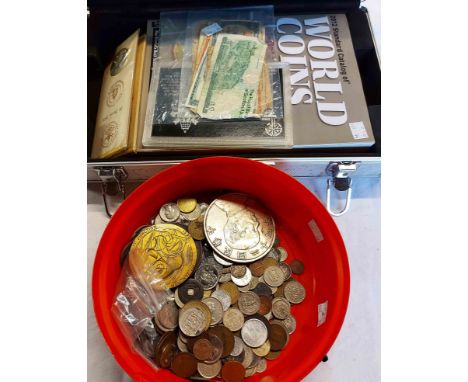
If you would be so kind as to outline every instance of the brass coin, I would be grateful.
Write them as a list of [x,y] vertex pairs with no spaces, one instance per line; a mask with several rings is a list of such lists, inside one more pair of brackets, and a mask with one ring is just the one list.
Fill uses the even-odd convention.
[[178,376],[183,378],[187,378],[193,375],[197,370],[197,365],[198,363],[193,355],[187,352],[183,352],[176,355],[173,360],[171,366],[172,371]]
[[278,265],[278,261],[274,258],[270,257],[265,257],[262,261],[264,269],[265,271],[268,267],[272,266],[276,266]]
[[193,221],[190,222],[188,226],[188,231],[191,236],[196,240],[204,240],[205,238],[204,228],[203,223],[203,219],[198,218],[197,220]]
[[161,224],[148,227],[142,230],[134,240],[129,252],[129,263],[132,273],[142,281],[156,290],[173,288],[181,284],[190,277],[195,267],[197,259],[197,252],[195,244],[193,240],[185,230],[173,224]]
[[304,265],[301,261],[296,259],[297,260],[292,261],[290,265],[291,271],[295,274],[299,275],[303,274],[304,270]]
[[265,268],[263,261],[264,260],[260,260],[250,264],[249,267],[253,276],[258,277],[262,276],[264,272]]
[[253,353],[260,357],[264,357],[270,352],[271,348],[269,340],[266,340],[262,346],[256,348],[252,348]]
[[229,294],[231,298],[231,304],[233,304],[237,303],[240,293],[238,287],[232,282],[228,282],[220,285],[220,289],[223,290]]
[[226,382],[240,382],[244,381],[246,371],[244,366],[240,363],[235,361],[227,361],[222,368],[221,373],[222,378]]
[[193,211],[196,207],[197,206],[197,202],[196,199],[190,198],[182,198],[177,200],[177,205],[182,213],[189,213]]

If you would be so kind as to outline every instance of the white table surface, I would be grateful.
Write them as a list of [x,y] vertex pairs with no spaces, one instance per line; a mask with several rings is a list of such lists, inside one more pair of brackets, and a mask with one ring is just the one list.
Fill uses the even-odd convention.
[[[380,178],[373,178],[355,178],[353,182],[353,198],[350,210],[345,215],[335,218],[347,248],[351,273],[351,290],[348,310],[343,327],[334,345],[329,353],[329,361],[318,366],[304,381],[311,382],[380,382]],[[129,379],[124,374],[113,358],[98,329],[93,312],[90,286],[92,267],[98,243],[108,221],[101,199],[98,185],[88,185],[88,341],[88,382],[117,382]],[[326,178],[298,178],[303,183],[323,201],[325,200]]]

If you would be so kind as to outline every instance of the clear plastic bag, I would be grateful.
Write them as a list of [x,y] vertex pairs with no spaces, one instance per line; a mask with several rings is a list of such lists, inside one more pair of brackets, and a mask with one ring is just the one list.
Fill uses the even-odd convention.
[[275,54],[275,20],[272,6],[259,6],[198,11],[161,13],[160,26],[159,56],[154,65],[141,151],[169,148],[252,147],[290,147],[292,143],[292,131],[284,123],[282,88],[277,56]]
[[159,340],[160,336],[155,327],[154,318],[161,307],[167,300],[170,294],[169,291],[155,291],[143,280],[136,278],[131,271],[127,261],[125,261],[117,288],[112,308],[112,312],[116,318],[127,340],[134,350],[140,353],[149,359],[153,359],[155,346]]

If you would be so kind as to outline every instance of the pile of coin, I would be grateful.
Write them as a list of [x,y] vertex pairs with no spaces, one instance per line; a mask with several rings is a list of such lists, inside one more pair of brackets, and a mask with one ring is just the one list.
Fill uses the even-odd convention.
[[[276,359],[287,344],[296,327],[296,321],[291,312],[292,306],[301,303],[306,297],[305,288],[292,276],[304,272],[304,264],[297,259],[288,265],[288,251],[281,246],[275,231],[274,222],[265,209],[249,196],[235,193],[221,196],[208,205],[191,198],[183,199],[163,205],[149,226],[140,227],[133,236],[132,241],[123,252],[128,258],[131,271],[139,280],[148,284],[155,290],[167,289],[167,298],[155,316],[152,325],[153,335],[148,335],[147,330],[138,340],[141,348],[154,350],[145,351],[145,355],[151,358],[158,367],[171,369],[177,376],[197,380],[208,380],[218,377],[227,382],[236,382],[266,370],[268,361]],[[152,345],[144,344],[149,337]]]

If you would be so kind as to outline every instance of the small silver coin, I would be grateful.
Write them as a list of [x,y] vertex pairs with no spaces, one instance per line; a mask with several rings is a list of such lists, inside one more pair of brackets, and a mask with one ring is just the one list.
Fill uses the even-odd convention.
[[243,352],[244,348],[242,339],[240,337],[236,336],[234,336],[234,347],[230,355],[235,357],[239,356]]
[[249,284],[252,278],[252,276],[251,272],[249,268],[246,268],[246,272],[244,276],[240,278],[237,278],[231,275],[231,278],[235,285],[236,284],[238,286],[245,286]]
[[259,278],[255,276],[252,276],[252,278],[249,284],[248,283],[249,290],[252,290],[257,286],[259,282]]
[[242,327],[241,334],[242,338],[246,345],[254,348],[259,347],[265,343],[268,338],[268,331],[266,325],[261,321],[257,319],[249,319],[244,323]]
[[231,304],[231,298],[229,294],[223,290],[221,289],[219,289],[212,292],[211,297],[218,299],[221,303],[223,308],[223,311],[227,311],[229,308]]
[[181,301],[178,295],[178,289],[176,289],[174,295],[174,300],[175,302],[179,308],[183,308],[185,304]]
[[257,368],[255,367],[250,367],[245,370],[245,378],[248,378],[252,376],[257,372]]
[[291,306],[289,302],[285,298],[281,297],[278,297],[273,299],[272,304],[272,312],[275,317],[281,320],[283,320],[290,315],[291,311]]
[[244,358],[242,362],[242,365],[247,369],[251,364],[253,360],[254,356],[254,354],[251,348],[244,343]]
[[278,247],[277,250],[279,251],[280,255],[280,261],[283,262],[288,258],[288,252],[282,247]]
[[180,215],[180,211],[176,203],[168,203],[163,205],[160,209],[159,214],[162,220],[169,223],[176,222]]
[[206,211],[209,206],[207,203],[200,203],[199,206],[200,207],[201,215],[204,215]]
[[295,316],[289,315],[282,321],[283,324],[286,328],[288,332],[288,334],[292,334],[296,329],[296,325],[297,325],[295,318],[293,317]]
[[280,251],[274,247],[268,252],[267,257],[269,257],[273,258],[279,262],[281,257]]
[[157,215],[151,220],[151,224],[154,225],[159,224],[163,224],[165,223],[161,218],[159,214]]
[[187,352],[189,351],[186,344],[181,340],[180,336],[178,336],[177,341],[177,345],[180,351],[183,352]]
[[202,302],[206,305],[207,305],[211,312],[212,318],[211,316],[211,321],[210,326],[213,326],[221,322],[223,317],[223,307],[220,301],[217,299],[213,297],[209,297],[202,300]]
[[221,274],[219,279],[219,283],[224,283],[230,281],[231,281],[231,274],[229,273],[224,273],[222,274]]
[[243,314],[248,315],[252,315],[256,313],[257,313],[260,308],[260,299],[258,295],[252,292],[248,291],[248,292],[241,292],[238,300],[238,305],[239,309]]
[[277,266],[268,266],[270,267],[266,268],[263,276],[266,284],[267,284],[272,287],[278,287],[284,283],[284,274],[281,268]]
[[204,290],[209,290],[214,288],[218,284],[219,276],[218,271],[215,266],[208,264],[202,264],[198,269],[195,274],[195,279],[200,282]]
[[291,277],[292,273],[291,269],[289,265],[285,263],[279,263],[278,267],[279,266],[280,267],[284,274],[284,280],[288,280]]
[[235,308],[229,308],[224,314],[223,318],[223,322],[224,326],[233,332],[235,332],[239,330],[243,327],[244,321],[244,316],[241,311]]
[[224,266],[230,266],[234,263],[225,260],[219,256],[215,253],[213,253],[213,256],[216,261],[220,264]]
[[294,304],[298,304],[305,300],[306,294],[306,292],[304,286],[298,282],[294,280],[287,282],[284,289],[284,295],[287,300],[291,303]]
[[190,337],[194,337],[200,335],[204,331],[207,318],[203,311],[197,307],[192,307],[182,311],[179,317],[179,327],[182,332],[186,335]]
[[[210,379],[214,378],[220,373],[222,366],[222,362],[219,360],[212,364],[208,364],[201,362],[200,361],[197,365],[197,370],[200,375],[204,378]],[[190,378],[193,379],[193,377]]]
[[257,373],[261,373],[265,371],[266,371],[267,367],[267,363],[265,358],[261,358],[258,363],[256,367],[256,371]]

